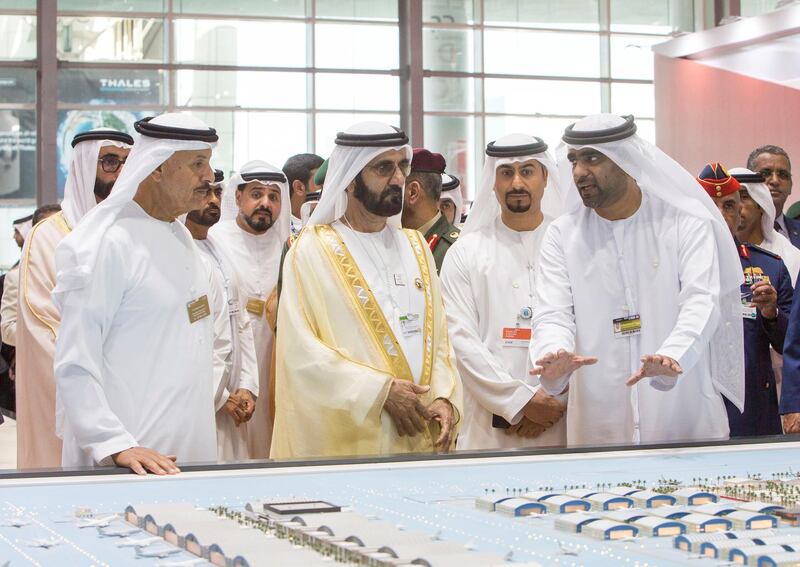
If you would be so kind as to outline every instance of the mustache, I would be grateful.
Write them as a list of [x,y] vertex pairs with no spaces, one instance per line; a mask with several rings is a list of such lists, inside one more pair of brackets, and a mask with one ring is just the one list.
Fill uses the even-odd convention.
[[507,193],[509,195],[530,195],[530,192],[524,189],[518,188],[514,188]]
[[220,209],[217,205],[213,204],[209,204],[206,208],[205,211],[208,212],[214,211],[218,212],[221,210]]
[[259,213],[263,213],[267,214],[271,217],[273,216],[271,210],[267,208],[259,208],[255,210],[254,210],[252,214],[254,215]]

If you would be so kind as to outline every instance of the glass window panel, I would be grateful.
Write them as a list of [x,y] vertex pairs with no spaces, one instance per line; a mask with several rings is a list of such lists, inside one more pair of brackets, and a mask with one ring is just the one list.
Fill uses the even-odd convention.
[[400,127],[400,119],[398,114],[376,114],[338,113],[316,113],[315,122],[316,126],[315,137],[315,153],[324,157],[328,157],[333,149],[335,144],[334,141],[336,137],[337,133],[345,130],[354,124],[366,121],[376,121]]
[[365,69],[398,69],[399,62],[398,26],[351,24],[317,24],[315,30],[316,47],[315,52],[316,66],[320,68]]
[[423,65],[426,70],[447,71],[459,71],[470,72],[474,71],[474,31],[468,30],[424,28],[423,33]]
[[462,184],[462,193],[470,201],[473,197],[475,182],[478,177],[478,168],[483,166],[475,157],[481,152],[476,148],[477,142],[475,135],[475,118],[471,116],[436,116],[426,115],[424,123],[425,133],[425,147],[431,151],[440,153],[445,157],[447,164],[446,172],[458,177]]
[[36,59],[36,16],[0,15],[0,59],[14,60],[25,59]]
[[484,82],[485,108],[487,112],[517,114],[556,114],[569,115],[598,113],[601,109],[601,100],[600,83],[580,81],[544,81],[509,79],[487,79]]
[[58,0],[58,10],[66,12],[80,12],[84,13],[97,11],[106,12],[164,12],[166,7],[166,0],[104,0],[100,1],[96,0]]
[[36,11],[36,0],[0,0],[0,10],[27,10]]
[[72,157],[72,151],[71,142],[76,134],[96,128],[109,128],[134,134],[133,125],[135,121],[162,111],[130,111],[123,108],[119,109],[95,110],[62,110],[58,112],[58,126],[56,143],[57,159],[57,173],[58,193],[59,197],[63,197],[64,186]]
[[484,36],[484,64],[486,73],[494,73],[581,77],[596,77],[600,75],[600,44],[598,35],[591,33],[562,33],[519,30],[500,30],[486,29]]
[[352,75],[317,73],[315,80],[316,107],[321,109],[352,110],[375,110],[391,112],[399,110],[399,78],[386,75]]
[[774,11],[779,3],[775,0],[741,0],[740,5],[741,15],[744,17],[751,17]]
[[59,71],[58,96],[60,103],[88,104],[164,105],[167,99],[167,76],[165,71],[153,70],[84,69],[63,69]]
[[189,112],[217,130],[219,141],[212,155],[212,165],[216,168],[223,170],[228,178],[231,172],[252,160],[263,160],[280,168],[291,155],[307,151],[307,126],[308,114],[293,112],[228,111],[194,111]]
[[35,103],[36,99],[36,69],[4,68],[0,67],[0,104],[18,104]]
[[424,107],[425,111],[475,112],[475,92],[474,79],[468,78],[429,77],[424,79]]
[[178,62],[190,62],[212,64],[275,67],[304,67],[306,63],[306,52],[305,23],[285,22],[177,19],[175,23],[176,58]]
[[655,120],[641,120],[637,118],[636,120],[637,128],[637,134],[645,140],[653,144],[657,143],[656,142],[656,127]]
[[164,21],[160,19],[128,18],[115,17],[59,17],[57,31],[57,50],[59,59],[72,61],[163,62],[165,55]]
[[653,80],[654,55],[651,49],[652,45],[667,41],[669,37],[638,36],[632,35],[612,35],[610,41],[611,67],[611,78],[643,79]]
[[486,142],[490,142],[510,133],[523,133],[541,138],[554,150],[560,142],[565,128],[575,122],[578,118],[552,118],[517,116],[487,116],[485,122]]
[[233,106],[249,108],[275,108],[302,109],[306,108],[306,88],[307,74],[298,72],[225,71],[220,72],[181,70],[177,72],[177,106]]
[[694,30],[694,0],[651,0],[647,2],[631,2],[627,0],[611,0],[610,6],[611,32],[625,32],[667,34],[677,30],[690,32]]
[[36,114],[34,110],[25,110],[7,109],[0,111],[0,199],[36,199]]
[[615,114],[622,115],[633,114],[637,119],[641,117],[646,118],[650,118],[654,117],[654,108],[655,104],[654,95],[654,88],[653,84],[644,84],[612,83],[611,88],[611,112]]
[[599,15],[598,0],[484,0],[484,19],[487,24],[573,29],[599,30]]
[[316,16],[323,18],[358,19],[373,20],[387,20],[396,21],[398,18],[397,8],[398,4],[397,0],[316,0]]
[[439,23],[457,23],[461,24],[466,23],[474,23],[474,15],[473,0],[425,0],[422,4],[424,22]]
[[25,205],[9,205],[5,202],[0,208],[0,270],[7,271],[21,258],[21,251],[13,237],[13,232],[12,224],[14,220],[30,215],[35,209],[35,204]]
[[245,16],[250,17],[259,16],[266,17],[302,17],[306,16],[305,0],[238,0],[222,3],[217,0],[173,0],[174,10],[178,13]]

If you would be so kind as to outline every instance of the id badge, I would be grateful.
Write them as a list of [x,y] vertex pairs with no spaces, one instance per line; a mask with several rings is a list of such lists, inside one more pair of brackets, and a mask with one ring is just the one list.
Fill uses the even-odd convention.
[[504,327],[502,330],[502,335],[503,347],[520,348],[527,348],[529,347],[532,334],[532,329],[529,327]]
[[259,317],[263,316],[265,310],[266,302],[260,298],[249,297],[246,306],[246,310],[250,313],[254,315]]
[[625,317],[618,318],[613,320],[613,329],[615,338],[625,338],[637,335],[639,335],[641,331],[641,322],[640,315],[636,314]]
[[411,313],[407,313],[409,314],[401,315],[399,319],[403,336],[412,336],[421,333],[421,322],[419,314]]
[[211,314],[210,308],[207,296],[205,295],[187,303],[187,311],[190,323],[193,324],[198,321],[207,317]]
[[238,301],[239,300],[236,300],[232,299],[228,301],[228,306],[229,314],[232,315],[237,315],[240,311],[240,305]]

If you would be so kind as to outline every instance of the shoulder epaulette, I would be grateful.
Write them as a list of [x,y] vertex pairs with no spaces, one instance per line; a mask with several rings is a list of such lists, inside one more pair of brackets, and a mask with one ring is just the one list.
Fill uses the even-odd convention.
[[774,252],[770,251],[758,246],[748,242],[747,246],[753,250],[774,258],[780,260],[782,259],[781,256]]
[[453,229],[443,234],[442,237],[451,244],[460,237],[460,230],[454,227],[451,228]]

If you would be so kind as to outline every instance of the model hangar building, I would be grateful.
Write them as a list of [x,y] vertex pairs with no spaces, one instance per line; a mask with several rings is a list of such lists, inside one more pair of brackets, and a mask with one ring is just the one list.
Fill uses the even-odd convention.
[[[272,503],[254,502],[247,505],[245,512],[231,512],[223,508],[199,509],[189,504],[140,504],[127,506],[124,516],[126,521],[136,527],[217,566],[225,567],[296,566],[311,567],[322,565],[330,566],[332,561],[377,567],[411,565],[446,567],[487,567],[508,565],[502,555],[469,550],[462,544],[436,540],[423,533],[403,530],[388,522],[370,518],[321,501]],[[517,567],[534,567],[539,563],[515,563]]]

